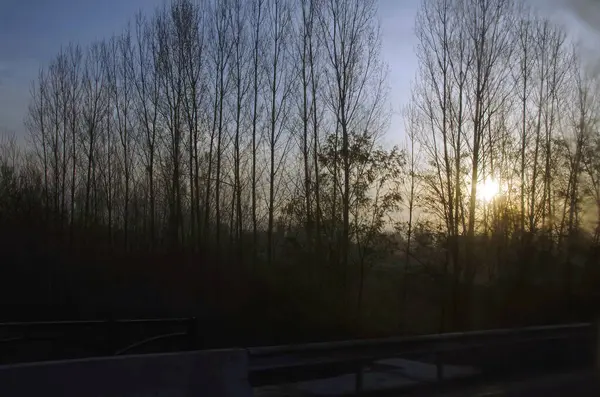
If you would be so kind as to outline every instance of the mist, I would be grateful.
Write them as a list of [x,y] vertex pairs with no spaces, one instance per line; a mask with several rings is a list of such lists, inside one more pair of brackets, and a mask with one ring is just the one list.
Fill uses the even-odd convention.
[[553,0],[547,3],[550,7],[554,2],[554,7],[561,8],[569,12],[580,21],[589,27],[596,31],[596,33],[600,33],[600,1],[592,0]]

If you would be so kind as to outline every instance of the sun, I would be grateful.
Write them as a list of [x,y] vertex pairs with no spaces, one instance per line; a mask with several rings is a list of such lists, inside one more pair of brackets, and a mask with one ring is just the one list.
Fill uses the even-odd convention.
[[486,202],[490,202],[498,195],[499,191],[499,186],[498,182],[492,179],[487,179],[483,182],[478,184],[477,190],[479,198]]

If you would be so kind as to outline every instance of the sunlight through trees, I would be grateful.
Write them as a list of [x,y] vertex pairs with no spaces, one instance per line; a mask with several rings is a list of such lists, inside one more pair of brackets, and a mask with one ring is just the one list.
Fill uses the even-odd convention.
[[[22,150],[5,142],[0,157],[0,215],[10,231],[34,218],[53,242],[44,254],[81,263],[84,253],[102,252],[125,263],[106,261],[124,297],[130,281],[144,274],[134,264],[164,258],[153,271],[161,282],[163,272],[179,270],[177,284],[188,284],[189,301],[246,310],[280,319],[290,306],[323,329],[349,329],[383,333],[474,328],[491,325],[548,320],[551,315],[539,307],[554,306],[557,318],[596,302],[593,291],[599,280],[600,222],[600,78],[587,72],[577,45],[569,41],[564,29],[518,0],[430,0],[421,3],[415,26],[419,70],[405,111],[404,147],[386,147],[382,140],[390,122],[389,82],[382,56],[376,0],[251,0],[211,1],[173,0],[149,14],[140,13],[119,33],[84,47],[74,43],[65,46],[48,65],[43,65],[33,86],[26,122],[30,144]],[[50,301],[56,290],[50,281],[38,292]],[[267,301],[281,310],[274,314],[258,306]],[[39,276],[51,278],[52,268]]]

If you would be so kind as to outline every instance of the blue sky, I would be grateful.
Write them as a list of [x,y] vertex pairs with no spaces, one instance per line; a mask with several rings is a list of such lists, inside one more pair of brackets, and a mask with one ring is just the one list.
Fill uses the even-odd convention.
[[[23,123],[29,99],[29,89],[32,81],[36,78],[39,68],[47,64],[59,50],[61,46],[73,41],[84,45],[98,39],[104,38],[121,31],[128,21],[141,8],[150,14],[158,4],[162,4],[162,0],[0,0],[0,133],[4,131],[14,132],[21,138],[27,133]],[[413,22],[420,0],[380,0],[380,11],[383,39],[383,55],[390,68],[390,84],[392,88],[391,104],[395,110],[399,110],[404,98],[408,95],[410,82],[415,73],[416,61],[413,55]],[[401,119],[396,115],[393,120],[393,130],[389,134],[392,140],[401,123]]]
[[[59,50],[61,46],[73,41],[85,45],[97,39],[105,38],[121,30],[140,8],[150,14],[158,4],[162,4],[162,0],[0,0],[0,132],[11,131],[22,137],[26,134],[23,122],[29,99],[29,87],[37,75],[39,68],[47,64]],[[386,141],[397,142],[402,140],[402,119],[398,113],[409,99],[411,82],[415,76],[417,65],[414,49],[416,43],[413,32],[415,15],[422,0],[380,0],[379,7],[383,42],[382,55],[390,70],[389,81],[391,91],[390,104],[395,112]],[[555,6],[570,0],[528,0],[544,7],[551,3]],[[593,0],[576,0],[583,3]]]
[[25,133],[23,122],[29,99],[29,89],[32,80],[36,78],[39,68],[46,65],[60,49],[61,45],[65,45],[72,41],[84,45],[98,39],[102,39],[122,30],[126,23],[139,9],[147,9],[150,13],[162,0],[0,0],[0,130],[15,132],[21,138]]

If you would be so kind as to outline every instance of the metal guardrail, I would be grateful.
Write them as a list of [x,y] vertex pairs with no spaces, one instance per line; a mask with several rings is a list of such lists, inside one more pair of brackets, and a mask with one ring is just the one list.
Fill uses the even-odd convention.
[[[499,351],[526,348],[533,345],[554,346],[564,346],[566,350],[573,343],[583,342],[587,351],[595,355],[597,327],[590,323],[573,324],[479,331],[364,340],[357,340],[246,348],[249,365],[248,376],[252,386],[272,385],[325,378],[341,374],[354,373],[356,381],[355,389],[358,393],[363,390],[364,369],[378,360],[400,357],[429,357],[430,361],[436,368],[437,381],[444,381],[444,366],[449,356],[475,350],[495,349]],[[81,335],[87,326],[93,335],[98,336],[107,345],[101,348],[105,355],[119,355],[139,352],[140,347],[165,339],[176,340],[175,348],[195,349],[196,318],[169,318],[161,319],[106,320],[38,322],[18,322],[0,323],[0,346],[41,338],[48,340],[72,331],[76,335]],[[114,342],[115,333],[124,329],[137,329],[136,325],[145,329],[162,330],[151,335],[145,335],[118,347]],[[487,360],[494,361],[490,356],[486,356]],[[521,359],[512,355],[512,360]]]
[[130,352],[137,348],[159,340],[162,340],[188,336],[188,332],[173,332],[175,333],[163,334],[159,335],[148,338],[134,343],[126,347],[115,352],[114,355],[122,355]]
[[[182,348],[193,349],[195,345],[196,319],[192,318],[166,318],[132,319],[88,320],[78,321],[48,321],[26,322],[8,322],[0,323],[0,346],[35,341],[55,341],[68,336],[74,336],[81,337],[85,330],[89,329],[92,336],[100,339],[94,347],[96,355],[120,355],[128,353],[134,353],[142,347],[157,341],[174,338],[185,339]],[[122,332],[133,331],[129,341],[121,344],[116,342]]]
[[63,327],[74,327],[89,326],[107,324],[161,324],[165,325],[172,324],[184,324],[195,318],[160,318],[138,319],[127,319],[101,320],[53,321],[16,322],[6,322],[0,323],[0,329],[4,328],[15,329],[33,329]]
[[580,340],[593,341],[595,327],[590,323],[579,323],[562,325],[530,327],[515,329],[502,329],[393,338],[370,340],[356,340],[322,343],[251,348],[247,349],[250,364],[249,375],[250,381],[253,386],[271,385],[323,378],[345,373],[355,373],[355,389],[358,393],[363,390],[363,375],[365,367],[379,360],[405,356],[426,355],[434,357],[438,381],[444,380],[444,357],[453,352],[494,347],[513,347],[524,344],[549,343]]

